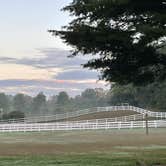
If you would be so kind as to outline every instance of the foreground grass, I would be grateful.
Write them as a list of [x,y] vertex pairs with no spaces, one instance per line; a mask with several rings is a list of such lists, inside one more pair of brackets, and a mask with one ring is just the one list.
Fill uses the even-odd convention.
[[138,130],[108,130],[86,131],[61,131],[57,132],[29,133],[0,133],[0,166],[166,166],[166,129],[151,129],[149,136],[145,136],[145,132],[142,128]]
[[26,156],[0,157],[0,166],[165,166],[166,164],[166,149],[165,151],[161,150],[157,150],[153,151],[135,152],[120,153],[120,152],[115,153],[97,154],[89,154],[73,155],[75,154],[70,155],[46,156]]

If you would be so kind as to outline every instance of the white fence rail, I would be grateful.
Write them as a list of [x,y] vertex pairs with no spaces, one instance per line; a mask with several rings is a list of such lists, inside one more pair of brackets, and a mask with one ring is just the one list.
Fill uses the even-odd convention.
[[76,123],[74,122],[81,123],[96,123],[96,121],[99,122],[106,122],[104,121],[111,122],[126,122],[130,121],[141,120],[145,119],[145,115],[143,114],[133,114],[135,115],[124,116],[112,118],[108,118],[96,119],[86,120],[72,121],[68,121],[66,122]]
[[[44,131],[48,131],[67,130],[87,130],[106,129],[128,129],[141,128],[145,128],[145,121],[139,121],[121,122],[109,122],[106,120],[102,122],[98,121],[92,122],[83,122],[85,123],[79,122],[67,122],[49,123],[41,123],[23,124],[1,124],[0,127],[0,132],[28,132],[33,131],[37,132]],[[149,121],[148,124],[149,128],[157,128],[166,127],[166,120],[156,120],[154,121]]]
[[144,114],[142,115],[148,114],[149,117],[155,117],[163,119],[166,118],[166,112],[154,112],[150,111],[140,108],[132,106],[112,106],[108,107],[98,107],[90,109],[86,109],[77,111],[70,112],[62,114],[59,114],[48,116],[32,117],[23,119],[22,121],[29,123],[36,122],[42,122],[53,121],[66,119],[74,117],[76,117],[89,114],[100,112],[118,111],[133,111],[137,113]]
[[[133,114],[135,115],[124,116],[112,118],[108,118],[96,119],[85,120],[73,121],[68,121],[70,122],[85,123],[93,123],[97,121],[100,122],[108,121],[109,122],[116,122],[121,121],[125,122],[130,121],[141,120],[145,119],[145,114]],[[4,122],[0,124],[11,124],[24,123],[24,121],[16,121],[12,120],[14,121],[10,121],[10,123],[7,121],[2,121]]]
[[[1,120],[0,122],[1,124],[6,123],[30,123],[47,122],[56,121],[70,118],[75,117],[76,117],[89,114],[100,112],[118,111],[127,111],[125,110],[133,111],[135,112],[143,115],[148,114],[149,117],[156,117],[161,119],[165,119],[166,117],[166,112],[154,112],[150,111],[140,108],[132,106],[111,106],[109,107],[100,107],[89,109],[82,110],[70,112],[62,114],[59,114],[47,116],[41,116],[29,117],[21,119],[17,119]],[[114,121],[116,121],[115,119]]]

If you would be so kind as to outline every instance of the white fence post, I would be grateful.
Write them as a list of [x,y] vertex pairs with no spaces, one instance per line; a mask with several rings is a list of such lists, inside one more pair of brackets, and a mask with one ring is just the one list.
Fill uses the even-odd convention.
[[154,121],[155,127],[156,129],[157,127],[157,121]]
[[120,131],[121,127],[121,122],[118,122],[118,128]]
[[145,128],[145,121],[141,121],[143,122],[143,128]]
[[41,131],[40,128],[40,123],[38,126],[38,131],[40,132]]
[[108,120],[106,119],[105,125],[105,129],[108,129]]
[[98,119],[96,119],[96,129],[98,129]]
[[133,129],[133,121],[131,121],[130,124],[130,128]]

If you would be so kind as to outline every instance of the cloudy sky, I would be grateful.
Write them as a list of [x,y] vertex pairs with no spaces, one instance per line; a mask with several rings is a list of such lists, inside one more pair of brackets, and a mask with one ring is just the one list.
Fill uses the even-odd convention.
[[105,88],[106,86],[103,81],[98,82],[98,73],[94,71],[90,71],[85,69],[82,69],[81,64],[85,63],[86,61],[85,57],[80,56],[75,58],[67,58],[70,53],[71,48],[66,46],[60,39],[52,36],[46,31],[49,29],[60,29],[62,26],[67,24],[71,19],[67,13],[60,11],[60,9],[72,0],[0,0],[0,50],[0,91],[10,94],[23,93],[31,95],[35,95],[41,91],[48,95],[52,95],[64,90],[73,95],[80,94],[84,89],[89,88],[101,87]]

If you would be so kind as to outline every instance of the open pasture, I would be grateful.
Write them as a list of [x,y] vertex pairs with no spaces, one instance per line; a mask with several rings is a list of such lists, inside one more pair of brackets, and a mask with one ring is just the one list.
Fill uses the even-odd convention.
[[[133,115],[133,112],[124,110],[130,110],[122,107],[117,107],[117,112],[107,109],[108,112],[101,110],[101,112],[87,114],[79,116],[84,118],[79,120],[87,119],[84,121],[74,121],[79,117],[74,114],[68,120],[74,122],[59,122],[55,123],[56,127],[62,125],[69,125],[64,128],[56,128],[53,130],[49,128],[46,130],[46,125],[53,125],[50,123],[25,123],[16,124],[12,123],[6,124],[1,124],[2,131],[0,134],[0,166],[42,166],[54,166],[58,165],[67,166],[121,166],[166,166],[166,139],[165,120],[161,121],[165,118],[165,114],[152,112],[138,108],[133,107],[129,107],[137,113]],[[145,135],[145,121],[137,121],[137,119],[142,118],[146,113],[151,117],[161,118],[159,121],[154,121],[154,125],[150,126],[153,121],[149,121],[149,135]],[[97,119],[96,115],[103,116],[101,120]],[[31,126],[30,131],[25,128],[26,126]],[[32,132],[33,126],[39,127]],[[18,130],[17,126],[22,126],[23,129]],[[137,123],[142,125],[134,127],[133,124],[137,124]],[[100,125],[106,124],[101,129]],[[119,126],[113,127],[112,125],[116,124]],[[125,127],[124,126],[129,123],[129,126]],[[107,117],[109,114],[112,119]],[[123,117],[123,116],[129,114],[129,116]],[[85,125],[91,125],[87,128]],[[122,117],[118,116],[123,113]],[[70,127],[72,123],[73,128]],[[106,115],[107,119],[104,119]],[[84,128],[81,128],[83,124]],[[161,123],[161,125],[156,125]]]
[[145,164],[149,166],[159,163],[164,166],[166,165],[166,129],[151,129],[149,136],[145,136],[145,131],[142,129],[135,129],[131,130],[118,130],[76,131],[67,131],[45,132],[38,133],[34,132],[20,133],[0,133],[0,166],[44,166],[44,165],[51,166],[61,165],[84,166],[110,166],[114,165],[125,166],[131,166]]
[[145,131],[142,129],[135,129],[129,130],[125,129],[126,130],[107,130],[85,131],[65,131],[47,132],[35,133],[37,132],[17,133],[0,133],[0,155],[33,155],[40,154],[38,155],[55,154],[60,154],[83,153],[90,153],[103,152],[103,153],[112,151],[116,151],[120,149],[126,149],[123,147],[129,147],[134,148],[143,149],[147,147],[166,147],[166,129],[151,129],[149,136],[145,136]]

